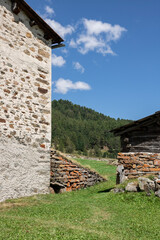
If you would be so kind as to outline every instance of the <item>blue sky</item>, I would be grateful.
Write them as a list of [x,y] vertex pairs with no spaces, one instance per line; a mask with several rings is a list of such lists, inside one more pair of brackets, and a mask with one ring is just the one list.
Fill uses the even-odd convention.
[[53,84],[52,95],[52,99],[65,99],[77,104],[91,108],[106,115],[117,118],[123,118],[136,120],[151,114],[160,109],[160,11],[160,0],[83,0],[79,1],[71,0],[27,0],[28,4],[44,18],[65,41],[66,48],[57,49],[53,50],[52,63],[52,80]]

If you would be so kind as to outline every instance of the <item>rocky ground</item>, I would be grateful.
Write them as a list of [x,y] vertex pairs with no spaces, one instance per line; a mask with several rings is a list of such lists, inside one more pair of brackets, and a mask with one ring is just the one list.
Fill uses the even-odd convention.
[[127,183],[125,187],[117,187],[111,190],[111,191],[115,193],[124,192],[138,192],[142,191],[146,192],[146,195],[150,196],[152,192],[153,194],[154,192],[155,196],[160,197],[160,175],[157,177],[152,177],[152,179],[145,177],[140,177],[132,182]]

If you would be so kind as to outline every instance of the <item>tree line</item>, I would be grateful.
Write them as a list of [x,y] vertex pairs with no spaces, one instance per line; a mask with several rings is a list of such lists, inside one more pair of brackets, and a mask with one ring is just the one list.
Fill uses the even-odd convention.
[[115,157],[120,150],[120,141],[119,137],[115,137],[112,133],[109,132],[110,130],[121,126],[131,122],[130,120],[119,119],[115,119],[105,115],[97,112],[91,109],[74,104],[72,102],[65,100],[53,100],[52,103],[52,143],[55,148],[63,152],[71,153],[75,152],[86,155],[90,156],[105,157]]

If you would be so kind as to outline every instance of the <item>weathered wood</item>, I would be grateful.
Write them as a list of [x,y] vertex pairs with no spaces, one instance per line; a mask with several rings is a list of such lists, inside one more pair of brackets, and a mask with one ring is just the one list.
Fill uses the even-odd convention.
[[125,152],[138,152],[136,151],[145,152],[151,152],[160,153],[160,126],[156,123],[158,122],[153,121],[150,125],[144,128],[144,126],[133,130],[134,131],[123,133],[125,134],[121,135],[121,141],[122,151]]
[[139,137],[134,136],[136,137],[132,137],[128,138],[130,139],[129,143],[127,143],[123,141],[122,140],[122,145],[123,151],[128,151],[126,152],[130,151],[133,152],[137,151],[137,149],[141,150],[143,152],[147,151],[148,152],[160,152],[160,141],[158,137],[154,137],[138,136]]
[[35,20],[30,20],[29,24],[30,24],[31,27],[35,25],[36,25],[36,24]]
[[46,40],[49,40],[50,38],[49,34],[45,34],[44,37]]
[[16,15],[20,12],[20,8],[18,3],[16,1],[12,1],[12,9],[13,13],[17,14]]
[[110,131],[113,132],[116,136],[120,136],[129,132],[135,131],[137,129],[141,129],[145,130],[145,127],[147,127],[151,125],[154,125],[154,127],[157,125],[159,125],[160,119],[160,111],[157,112],[151,115],[146,117],[133,122],[128,124],[112,130]]
[[[122,152],[118,156],[118,165],[124,167],[124,177],[127,177],[127,179],[136,178],[147,174],[151,174],[156,175],[160,173],[160,112],[159,112],[152,115],[134,122],[125,126],[112,130],[115,135],[119,135],[121,138],[121,142]],[[120,178],[120,174],[117,170],[117,182]]]
[[151,120],[141,123],[141,125],[140,125],[137,123],[129,128],[127,129],[122,130],[121,132],[117,134],[115,131],[115,135],[122,135],[126,133],[138,130],[139,131],[143,129],[145,127],[149,126],[154,123],[156,123],[156,120],[152,121],[154,120]]
[[44,33],[48,35],[49,33],[49,39],[52,39],[52,44],[58,44],[64,41],[47,23],[28,5],[26,1],[22,0],[11,0],[12,2],[12,6],[11,8],[14,13],[17,14],[21,11],[20,10],[25,12],[25,13],[31,20],[35,20],[36,24],[44,31]]
[[129,138],[125,137],[123,141],[126,143],[129,143]]

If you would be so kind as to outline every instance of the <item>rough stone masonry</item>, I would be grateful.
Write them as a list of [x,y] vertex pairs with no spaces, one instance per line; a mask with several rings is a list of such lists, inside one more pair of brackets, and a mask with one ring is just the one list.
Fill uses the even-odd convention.
[[38,193],[48,193],[50,181],[50,160],[51,122],[51,40],[45,40],[43,31],[37,25],[30,27],[30,20],[24,11],[20,11],[18,15],[14,14],[11,10],[11,0],[0,0],[0,17],[1,21],[0,26],[0,202],[6,199],[32,195]]
[[[10,198],[15,198],[29,196],[40,193],[49,193],[50,185],[50,157],[51,135],[51,45],[56,43],[60,44],[63,40],[60,36],[43,21],[24,0],[0,0],[0,17],[1,21],[0,28],[0,202]],[[54,158],[52,151],[51,170],[51,187],[56,183],[61,184],[67,191],[73,190],[92,185],[97,182],[104,180],[97,174],[77,166],[73,163],[64,159],[63,168],[61,162]]]
[[150,153],[143,152],[139,153],[119,153],[118,156],[118,160],[119,166],[123,166],[122,172],[123,170],[123,175],[124,179],[120,179],[122,180],[119,182],[123,182],[123,180],[135,178],[146,175],[159,175],[160,171],[160,154],[158,153]]
[[117,180],[116,178],[117,184],[121,183],[127,179],[136,178],[141,176],[150,175],[160,175],[160,111],[158,111],[153,114],[141,119],[132,122],[128,124],[115,129],[111,130],[115,135],[121,137],[121,146],[122,152],[118,154]]

